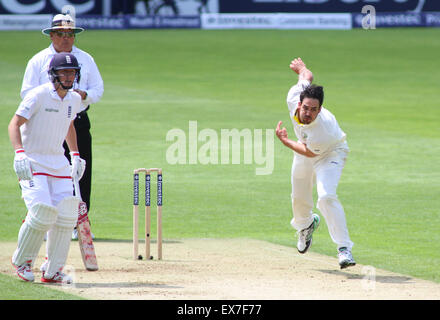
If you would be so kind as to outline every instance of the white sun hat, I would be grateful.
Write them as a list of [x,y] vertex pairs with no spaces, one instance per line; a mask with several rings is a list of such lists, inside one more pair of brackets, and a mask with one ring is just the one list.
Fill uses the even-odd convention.
[[50,28],[46,28],[42,30],[42,34],[49,35],[51,31],[52,32],[54,31],[66,29],[71,29],[76,34],[83,32],[84,30],[83,28],[77,27],[75,26],[75,22],[73,18],[70,15],[66,14],[58,14],[54,16],[54,17]]

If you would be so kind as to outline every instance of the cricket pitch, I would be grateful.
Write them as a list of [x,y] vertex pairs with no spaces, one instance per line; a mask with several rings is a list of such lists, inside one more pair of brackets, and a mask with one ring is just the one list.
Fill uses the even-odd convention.
[[[108,299],[124,300],[129,299],[164,300],[305,300],[323,299],[327,300],[386,299],[440,299],[440,284],[382,270],[369,266],[358,265],[340,271],[336,256],[330,257],[310,252],[304,255],[299,254],[294,247],[287,247],[253,239],[184,239],[165,241],[163,245],[163,260],[156,260],[156,247],[153,240],[151,250],[154,260],[132,260],[132,243],[128,241],[96,241],[95,246],[100,270],[93,272],[86,271],[82,262],[77,242],[72,242],[66,268],[70,275],[74,277],[75,284],[68,286],[51,286],[51,287],[93,300]],[[16,277],[9,261],[17,243],[3,243],[0,258],[0,272]],[[38,269],[44,258],[44,244],[34,267],[36,283],[40,281],[41,273]],[[143,255],[144,243],[140,242],[139,253]]]

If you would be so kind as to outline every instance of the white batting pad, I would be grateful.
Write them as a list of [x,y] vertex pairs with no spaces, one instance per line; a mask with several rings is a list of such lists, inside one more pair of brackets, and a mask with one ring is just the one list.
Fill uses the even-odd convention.
[[46,233],[56,221],[58,212],[57,208],[41,203],[37,203],[29,210],[26,218],[19,231],[17,248],[12,258],[12,263],[18,267],[27,261],[31,261],[32,266],[43,242],[44,236]]
[[62,200],[57,207],[59,211],[58,217],[54,225],[49,231],[46,245],[48,258],[47,263],[47,268],[45,274],[45,278],[50,278],[63,268],[66,262],[69,250],[71,240],[71,236],[73,229],[77,223],[78,213],[79,199],[75,197],[69,197]]

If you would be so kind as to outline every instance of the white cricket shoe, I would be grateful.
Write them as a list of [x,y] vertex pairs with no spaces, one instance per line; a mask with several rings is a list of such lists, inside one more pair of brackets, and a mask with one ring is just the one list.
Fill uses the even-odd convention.
[[16,268],[16,273],[20,279],[21,279],[28,282],[33,282],[35,279],[34,275],[32,271],[31,261],[28,261],[23,264],[19,266],[12,265]]
[[298,237],[297,248],[299,253],[303,254],[307,252],[307,251],[310,247],[312,243],[312,237],[313,233],[318,227],[320,222],[320,218],[318,214],[313,214],[313,220],[312,224],[308,227],[298,232]]
[[347,268],[347,267],[356,265],[356,263],[353,257],[351,252],[348,248],[344,247],[342,247],[338,249],[338,254],[339,264],[341,269]]
[[53,277],[49,278],[48,279],[44,273],[42,277],[41,278],[41,282],[48,283],[55,283],[68,284],[72,284],[73,280],[70,276],[62,272],[57,272]]

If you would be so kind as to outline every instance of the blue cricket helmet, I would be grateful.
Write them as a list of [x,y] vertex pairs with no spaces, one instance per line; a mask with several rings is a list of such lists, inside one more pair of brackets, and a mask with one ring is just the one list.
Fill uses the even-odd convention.
[[49,78],[53,83],[58,80],[58,75],[57,77],[56,71],[66,69],[73,69],[77,70],[76,75],[76,80],[78,84],[80,80],[80,71],[81,67],[79,65],[78,61],[74,55],[70,53],[64,52],[60,53],[56,53],[53,57],[49,65],[49,71],[48,69]]

